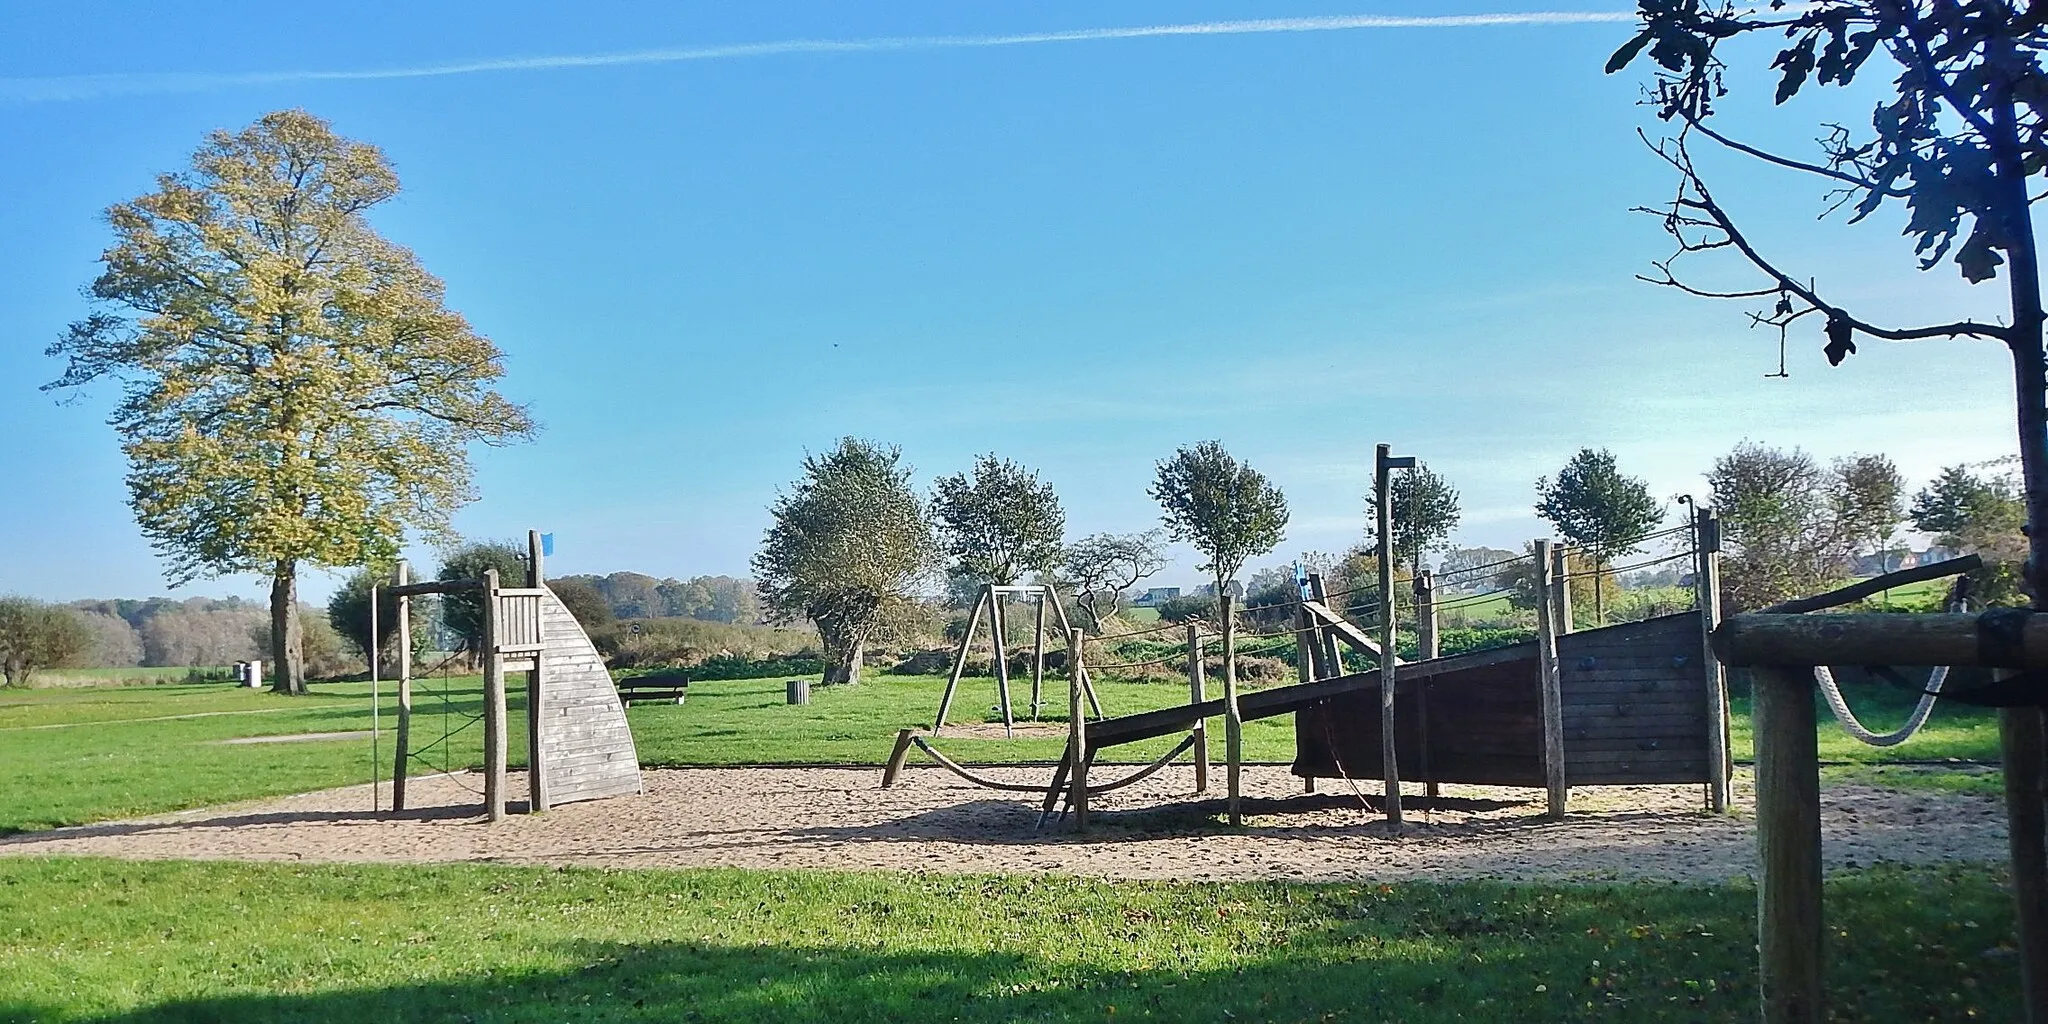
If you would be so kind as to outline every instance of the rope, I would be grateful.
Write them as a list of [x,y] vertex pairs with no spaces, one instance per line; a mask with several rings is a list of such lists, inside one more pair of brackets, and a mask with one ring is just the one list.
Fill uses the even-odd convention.
[[1003,783],[979,777],[975,775],[942,754],[921,737],[912,737],[912,742],[942,767],[972,784],[1001,791],[1035,793],[1041,794],[1049,792],[1049,786],[1041,785],[1037,786]]
[[1885,747],[1897,745],[1917,733],[1928,720],[1948,674],[1948,666],[1935,667],[1914,711],[1904,725],[1890,733],[1880,734],[1871,731],[1858,720],[1846,703],[1829,667],[1816,665],[1813,672],[1831,711],[1844,732],[1867,745]]
[[1165,755],[1130,775],[1117,781],[1101,785],[1090,785],[1087,791],[1091,794],[1108,792],[1131,785],[1146,778],[1160,770],[1194,745],[1195,738],[1192,731],[1182,742]]

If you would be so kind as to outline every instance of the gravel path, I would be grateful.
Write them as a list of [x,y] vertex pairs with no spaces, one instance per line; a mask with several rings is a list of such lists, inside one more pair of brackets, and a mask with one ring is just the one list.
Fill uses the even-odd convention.
[[[1248,829],[1235,833],[1218,824],[1222,801],[1192,799],[1192,769],[1179,766],[1100,799],[1095,828],[1082,837],[1056,824],[1038,832],[1036,803],[1028,797],[975,788],[935,768],[912,767],[892,790],[879,789],[876,769],[717,768],[647,771],[644,795],[570,805],[488,826],[479,819],[478,776],[460,775],[412,780],[413,810],[401,816],[371,814],[367,785],[263,802],[0,838],[0,855],[93,854],[125,857],[376,862],[479,861],[547,865],[871,869],[929,872],[1060,873],[1119,878],[1363,880],[1482,877],[1525,880],[1659,879],[1701,881],[1751,876],[1755,865],[1751,776],[1736,777],[1737,817],[1705,816],[1697,786],[1582,789],[1574,792],[1565,821],[1543,821],[1540,792],[1446,785],[1440,807],[1424,819],[1418,796],[1408,799],[1409,830],[1396,838],[1348,785],[1323,781],[1323,793],[1306,797],[1283,767],[1246,769]],[[1826,854],[1829,866],[2004,860],[2004,813],[1997,800],[1842,785],[1824,789]],[[1049,768],[1003,768],[985,772],[1002,781],[1043,784]],[[515,773],[507,792],[523,795],[524,779]]]

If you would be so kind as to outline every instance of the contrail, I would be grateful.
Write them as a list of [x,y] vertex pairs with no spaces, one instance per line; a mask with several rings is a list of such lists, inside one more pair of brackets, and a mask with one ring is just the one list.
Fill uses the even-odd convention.
[[399,68],[216,73],[128,73],[0,79],[0,104],[48,103],[115,96],[201,91],[232,87],[286,83],[424,78],[487,73],[643,65],[801,54],[867,53],[1003,47],[1165,37],[1308,33],[1372,29],[1496,27],[1626,23],[1637,19],[1635,12],[1530,12],[1425,16],[1360,15],[1238,20],[994,35],[915,36],[839,40],[807,39],[582,55],[561,55],[478,60]]

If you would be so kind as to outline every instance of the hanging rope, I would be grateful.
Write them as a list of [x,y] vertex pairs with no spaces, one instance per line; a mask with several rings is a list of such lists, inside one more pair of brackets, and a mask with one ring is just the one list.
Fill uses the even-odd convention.
[[1831,711],[1844,732],[1867,745],[1885,747],[1897,745],[1917,733],[1928,720],[1947,677],[1949,667],[1941,666],[1934,669],[1916,707],[1903,726],[1889,733],[1878,734],[1862,724],[1848,706],[1828,666],[1814,666],[1814,674]]

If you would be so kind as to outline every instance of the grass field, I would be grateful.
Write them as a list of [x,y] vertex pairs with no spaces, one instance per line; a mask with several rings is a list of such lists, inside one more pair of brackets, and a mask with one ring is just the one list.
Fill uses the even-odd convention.
[[[1755,1019],[1753,893],[1748,887],[1115,883],[1085,879],[758,872],[549,870],[478,866],[394,867],[0,859],[0,1019],[25,1022],[346,1021],[1402,1021],[1745,1021]],[[1829,988],[1840,1019],[1871,1021],[1999,1019],[2019,1001],[2008,900],[1993,872],[1961,869],[1859,872],[1829,880]]]

